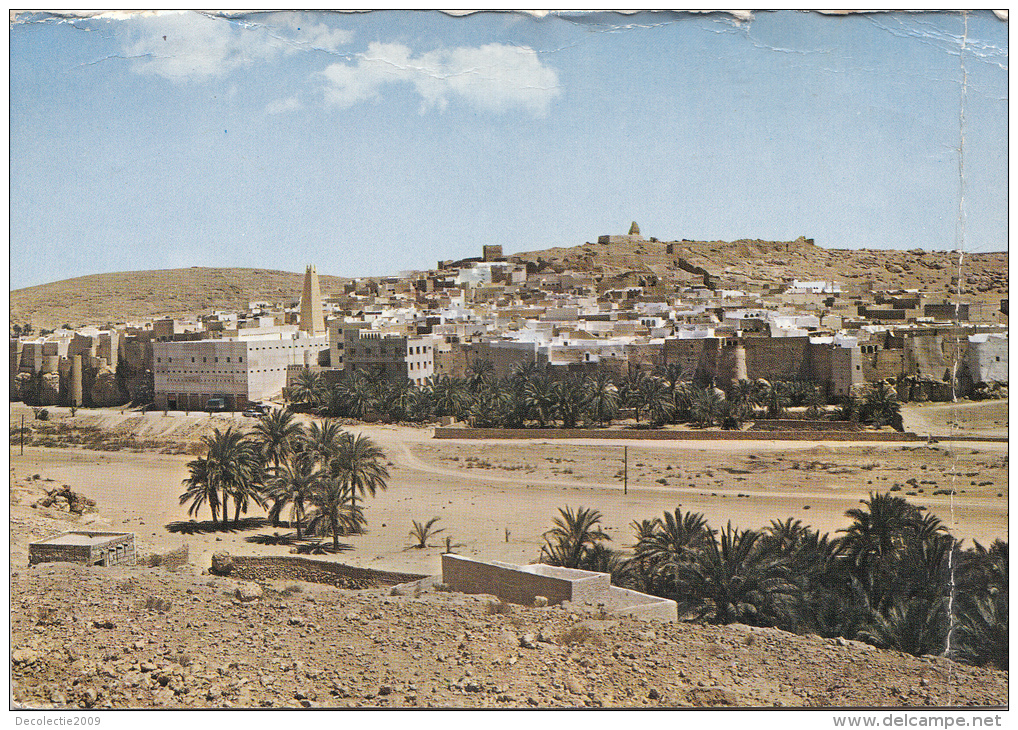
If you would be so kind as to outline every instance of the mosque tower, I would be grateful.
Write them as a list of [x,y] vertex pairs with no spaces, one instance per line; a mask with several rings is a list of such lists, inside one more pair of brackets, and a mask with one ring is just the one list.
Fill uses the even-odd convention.
[[324,321],[322,300],[318,275],[314,266],[309,264],[306,270],[304,280],[301,301],[299,329],[311,336],[318,336],[326,334]]

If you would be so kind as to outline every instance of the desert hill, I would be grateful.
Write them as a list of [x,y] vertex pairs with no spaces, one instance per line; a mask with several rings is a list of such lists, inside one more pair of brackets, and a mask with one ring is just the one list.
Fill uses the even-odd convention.
[[[249,302],[258,300],[298,302],[304,274],[265,269],[191,267],[193,268],[99,274],[80,277],[16,290],[10,292],[11,322],[31,322],[35,328],[56,328],[65,323],[74,325],[101,324],[162,316],[183,317],[205,313],[213,309],[233,310],[246,308]],[[323,295],[342,286],[348,279],[333,276],[319,275]]]
[[[954,294],[957,290],[959,254],[946,251],[856,249],[852,250],[825,249],[804,238],[786,242],[742,240],[732,242],[631,240],[608,244],[593,243],[512,254],[508,257],[542,271],[573,271],[611,276],[629,271],[653,273],[666,282],[702,283],[705,270],[713,283],[723,288],[761,289],[763,285],[791,280],[835,280],[845,285],[870,281],[879,289],[913,289]],[[262,269],[197,268],[97,274],[11,291],[11,322],[30,322],[37,328],[54,328],[66,323],[79,326],[162,316],[187,317],[217,309],[244,309],[250,300],[298,301],[303,274]],[[961,293],[964,300],[996,308],[1008,289],[1008,252],[966,253],[961,265]],[[348,279],[320,274],[323,295],[339,289]]]
[[[575,271],[611,275],[628,271],[651,272],[666,280],[677,280],[700,283],[703,277],[694,270],[703,268],[723,288],[749,288],[757,291],[765,284],[794,279],[809,281],[834,279],[843,285],[870,281],[879,289],[917,289],[929,292],[955,292],[958,273],[958,254],[950,251],[849,249],[825,249],[800,236],[796,241],[769,241],[744,239],[736,241],[684,241],[629,240],[607,244],[595,243],[516,254],[509,258],[555,270],[571,269]],[[961,294],[968,301],[991,302],[1007,296],[1008,252],[987,253],[965,253],[961,268]]]

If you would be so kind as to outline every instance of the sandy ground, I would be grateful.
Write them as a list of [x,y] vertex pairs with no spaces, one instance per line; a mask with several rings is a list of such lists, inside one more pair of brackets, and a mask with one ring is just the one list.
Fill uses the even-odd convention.
[[910,404],[902,410],[905,429],[923,435],[932,434],[939,437],[947,437],[961,433],[982,436],[1008,437],[1008,399],[971,402]]
[[[542,536],[561,505],[599,508],[616,548],[632,545],[631,521],[657,516],[676,507],[703,512],[713,526],[759,527],[790,516],[829,532],[849,524],[843,513],[871,491],[886,491],[899,484],[898,494],[934,511],[959,537],[986,543],[998,537],[1007,539],[1007,443],[872,444],[793,442],[628,442],[629,492],[623,492],[623,442],[571,440],[484,441],[433,441],[431,429],[371,425],[351,428],[374,438],[387,454],[392,478],[388,489],[366,503],[369,533],[344,539],[351,548],[332,558],[352,565],[437,574],[446,537],[461,554],[522,563],[537,560]],[[23,456],[14,447],[11,462],[18,480],[37,474],[97,500],[101,525],[135,532],[142,553],[189,546],[193,562],[206,565],[216,549],[242,554],[286,554],[289,547],[249,543],[251,536],[288,533],[287,527],[192,535],[171,534],[166,525],[189,517],[178,502],[189,456],[27,447]],[[426,550],[408,548],[411,519],[424,521],[436,515],[443,530]],[[172,431],[171,423],[193,432],[200,416],[148,415],[151,430]],[[955,497],[933,491],[954,488]]]

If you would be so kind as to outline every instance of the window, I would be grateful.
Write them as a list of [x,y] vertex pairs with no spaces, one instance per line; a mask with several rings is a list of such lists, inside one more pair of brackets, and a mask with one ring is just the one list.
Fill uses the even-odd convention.
[[226,360],[227,363],[231,362],[231,358],[229,357],[227,357]]
[[157,363],[161,363],[161,358],[157,357]]
[[238,357],[238,362],[242,363],[243,361],[243,357]]
[[195,361],[195,357],[192,357],[191,360],[192,363],[196,362]]
[[217,357],[215,357],[214,360],[215,363],[217,363],[219,362],[219,358]]

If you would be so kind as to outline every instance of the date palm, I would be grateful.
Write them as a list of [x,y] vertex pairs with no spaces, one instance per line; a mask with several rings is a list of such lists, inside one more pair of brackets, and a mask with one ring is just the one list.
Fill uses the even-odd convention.
[[[303,428],[290,411],[283,409],[274,409],[259,418],[252,430],[252,436],[259,444],[264,465],[273,470],[278,469],[280,463],[290,456],[299,445],[304,435]],[[269,511],[273,516],[273,526],[278,526],[279,511],[274,507]]]
[[303,450],[305,455],[316,460],[321,464],[325,464],[338,454],[345,438],[349,438],[349,434],[343,431],[339,423],[331,419],[326,419],[321,422],[314,422],[308,427],[303,440]]
[[351,492],[351,504],[355,510],[357,494],[375,496],[378,490],[385,490],[390,476],[385,464],[384,452],[368,437],[360,434],[342,439],[339,450],[329,463],[329,471],[333,479],[337,479],[349,485]]
[[445,528],[439,528],[435,529],[435,524],[441,519],[437,516],[432,518],[425,523],[418,522],[417,520],[412,520],[412,527],[408,535],[416,541],[411,547],[421,549],[427,548],[427,541],[439,533],[443,532]]
[[289,505],[290,511],[289,522],[295,527],[297,539],[302,539],[302,527],[307,505],[323,475],[313,460],[295,455],[275,469],[267,484],[267,496],[274,501],[269,513],[274,525],[278,523],[282,511]]
[[191,502],[188,512],[189,516],[196,516],[202,507],[207,503],[211,511],[213,524],[217,521],[219,506],[219,495],[216,486],[209,481],[208,462],[203,456],[191,461],[187,464],[189,475],[181,484],[187,489],[179,498],[180,505]]
[[586,404],[587,411],[591,419],[600,425],[610,425],[612,420],[617,417],[619,409],[619,392],[609,373],[603,370],[597,372],[586,380],[587,399]]
[[365,521],[361,510],[353,502],[353,489],[343,479],[327,476],[317,480],[309,493],[309,500],[315,509],[309,516],[309,532],[321,534],[323,526],[332,535],[333,550],[339,551],[338,535],[361,531]]
[[230,497],[234,498],[236,506],[235,521],[239,521],[239,515],[251,499],[261,505],[261,499],[258,489],[261,478],[261,455],[257,444],[242,433],[231,426],[222,433],[217,427],[212,435],[203,437],[206,449],[207,476],[210,484],[222,492],[223,523],[227,522],[226,506]]
[[783,600],[791,600],[798,592],[798,588],[791,579],[787,561],[760,543],[761,533],[751,530],[737,530],[730,524],[716,536],[708,541],[688,559],[674,564],[673,572],[677,596],[710,601],[714,607],[717,620],[722,623],[740,622],[765,625],[774,619]]
[[559,516],[553,519],[553,527],[544,533],[545,544],[541,551],[541,561],[548,564],[571,568],[578,568],[585,553],[596,544],[611,539],[599,526],[603,517],[599,510],[580,507],[575,511],[569,506],[559,509]]
[[886,611],[875,614],[871,622],[858,633],[858,638],[880,648],[891,649],[917,656],[944,654],[949,627],[947,608],[947,598],[938,597],[933,599],[917,598],[904,600],[889,607]]
[[550,421],[554,419],[558,401],[555,385],[551,380],[543,376],[536,376],[527,380],[523,387],[523,401],[531,417],[537,420],[542,428]]
[[297,404],[312,408],[317,408],[327,396],[327,386],[323,376],[319,373],[304,367],[299,372],[289,390],[290,399]]
[[462,415],[466,404],[465,389],[459,380],[444,376],[430,378],[425,387],[429,390],[435,416],[450,416],[458,418]]

